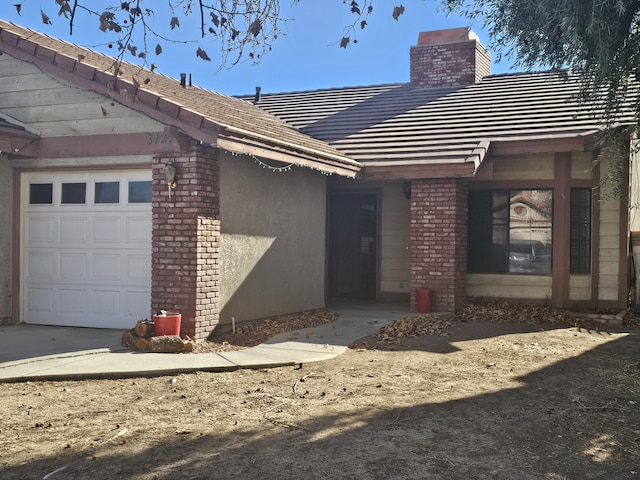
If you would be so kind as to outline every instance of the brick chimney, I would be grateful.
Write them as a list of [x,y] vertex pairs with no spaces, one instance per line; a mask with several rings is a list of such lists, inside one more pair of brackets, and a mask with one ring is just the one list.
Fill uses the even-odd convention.
[[412,85],[425,87],[462,86],[477,83],[485,76],[490,75],[491,65],[491,59],[490,54],[481,44],[477,35],[467,27],[424,32],[419,33],[418,44],[410,48],[410,81]]

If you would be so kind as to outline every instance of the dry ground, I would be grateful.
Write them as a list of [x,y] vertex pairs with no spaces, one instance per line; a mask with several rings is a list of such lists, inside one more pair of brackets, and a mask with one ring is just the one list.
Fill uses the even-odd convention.
[[[209,479],[214,478],[343,479],[640,479],[640,340],[635,322],[615,330],[588,326],[583,321],[551,311],[485,307],[462,311],[458,321],[429,317],[406,319],[374,336],[357,341],[352,349],[333,360],[295,367],[152,378],[0,384],[0,479]],[[213,340],[208,348],[230,348],[233,338]],[[296,327],[295,320],[288,319],[286,328]],[[326,320],[326,312],[315,312]]]

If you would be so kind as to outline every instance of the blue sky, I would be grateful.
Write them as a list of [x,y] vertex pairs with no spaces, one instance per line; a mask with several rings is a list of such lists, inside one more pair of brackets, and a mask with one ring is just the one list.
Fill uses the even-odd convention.
[[[264,93],[304,90],[346,86],[402,82],[409,81],[409,48],[417,43],[419,32],[424,31],[469,26],[478,34],[483,44],[488,47],[489,41],[480,18],[474,21],[458,16],[448,16],[438,10],[438,2],[434,0],[405,0],[406,13],[396,22],[391,17],[392,3],[385,0],[378,0],[374,14],[370,19],[367,28],[357,31],[358,44],[351,44],[346,50],[338,46],[344,27],[354,20],[341,0],[303,0],[291,8],[289,0],[282,0],[282,17],[290,19],[282,28],[286,34],[277,39],[271,52],[257,65],[246,63],[216,73],[215,54],[217,49],[203,40],[201,44],[213,61],[206,63],[195,56],[196,45],[171,45],[163,42],[163,54],[156,58],[152,52],[149,59],[158,64],[158,72],[177,78],[181,72],[192,74],[193,84],[228,95],[252,94],[259,85]],[[13,7],[6,6],[3,19],[109,54],[115,54],[103,44],[109,40],[97,27],[97,20],[92,17],[76,23],[73,36],[68,35],[68,25],[63,17],[57,17],[57,9],[53,0],[22,0],[22,14],[18,15]],[[504,60],[492,66],[492,73],[503,73],[511,71],[511,62]],[[185,38],[193,38],[194,27],[184,24],[173,32]],[[41,5],[47,12],[54,25],[43,25],[40,14]],[[166,28],[170,16],[158,14],[159,28]],[[156,0],[153,4],[159,7],[164,1]]]

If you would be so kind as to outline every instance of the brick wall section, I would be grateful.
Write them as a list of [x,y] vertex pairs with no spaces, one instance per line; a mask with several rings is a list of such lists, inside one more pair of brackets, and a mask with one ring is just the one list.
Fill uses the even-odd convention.
[[[219,320],[219,248],[220,232],[219,209],[219,153],[215,150],[197,146],[193,151],[159,156],[154,159],[153,171],[152,236],[152,311],[163,309],[182,313],[181,335],[193,338],[197,341],[204,339],[213,331]],[[177,186],[169,200],[165,178],[164,167],[171,159],[176,167]]]
[[411,204],[411,252],[411,309],[416,311],[416,288],[432,289],[432,312],[454,311],[465,302],[465,288],[467,253],[467,190],[465,181],[457,179],[431,179],[412,181]]
[[467,40],[462,42],[452,43],[418,45],[410,47],[410,81],[412,85],[427,87],[462,86],[474,84],[490,74],[491,64],[490,54],[477,40]]

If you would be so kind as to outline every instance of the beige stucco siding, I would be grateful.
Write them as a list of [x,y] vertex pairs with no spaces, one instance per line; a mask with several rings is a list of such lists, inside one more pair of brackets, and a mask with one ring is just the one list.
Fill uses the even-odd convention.
[[6,155],[0,154],[0,204],[4,208],[0,208],[0,324],[7,323],[11,320],[12,312],[11,276],[12,254],[12,211],[13,207],[12,186],[12,173]]
[[314,171],[294,167],[287,172],[273,172],[262,167],[249,157],[227,155],[222,155],[220,173],[221,240],[220,244],[221,286],[221,323],[229,323],[233,316],[237,322],[267,317],[285,312],[296,312],[324,306],[326,177]]
[[41,71],[34,65],[13,58],[6,54],[0,56],[0,112],[16,119],[39,131],[42,137],[48,137],[149,132],[162,131],[162,124],[95,93],[81,89]]
[[380,270],[380,289],[381,297],[391,297],[404,294],[409,295],[410,269],[410,200],[406,199],[402,190],[402,183],[383,183],[382,190],[381,215]]

